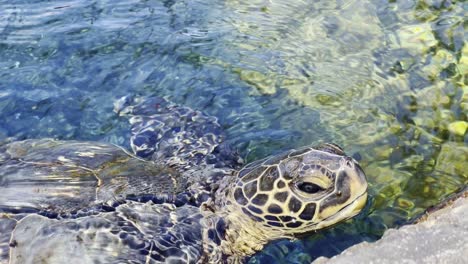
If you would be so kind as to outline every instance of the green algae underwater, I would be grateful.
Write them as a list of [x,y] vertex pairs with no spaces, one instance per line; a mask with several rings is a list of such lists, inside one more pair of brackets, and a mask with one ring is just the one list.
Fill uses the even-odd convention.
[[163,96],[181,105],[185,105],[217,117],[232,143],[249,162],[283,150],[321,142],[335,142],[361,163],[368,177],[370,197],[366,210],[354,219],[330,229],[311,234],[294,241],[285,240],[274,242],[250,259],[249,263],[309,263],[319,256],[332,256],[358,242],[377,240],[386,229],[400,226],[429,207],[467,186],[468,136],[468,51],[465,14],[468,9],[466,1],[427,0],[423,1],[292,1],[185,0],[179,1],[125,1],[0,1],[0,139],[15,137],[19,139],[50,137],[61,139],[96,140],[128,146],[128,124],[112,112],[113,102],[119,97],[131,94]]

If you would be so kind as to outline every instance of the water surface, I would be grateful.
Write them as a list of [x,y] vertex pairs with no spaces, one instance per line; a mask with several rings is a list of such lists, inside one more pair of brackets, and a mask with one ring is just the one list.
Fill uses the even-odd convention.
[[467,75],[468,71],[468,49],[464,16],[468,9],[465,1],[383,1],[379,0],[315,1],[288,0],[284,1],[187,0],[183,1],[35,1],[0,1],[0,139],[14,137],[19,139],[51,137],[55,138],[105,141],[128,146],[128,122],[112,113],[113,101],[124,95],[158,95],[216,116],[246,160],[250,161],[287,149],[324,141],[334,141],[360,161],[368,176],[371,197],[368,209],[357,218],[332,229],[307,236],[296,241],[277,241],[251,259],[250,263],[308,263],[319,256],[331,256],[356,243],[378,239],[386,229],[398,226],[467,184],[468,139],[466,132],[468,109]]

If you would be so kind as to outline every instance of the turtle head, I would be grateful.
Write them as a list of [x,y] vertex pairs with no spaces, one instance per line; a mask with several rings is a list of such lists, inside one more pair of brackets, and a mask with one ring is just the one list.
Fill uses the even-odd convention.
[[231,201],[241,208],[242,212],[272,234],[290,235],[300,234],[330,226],[354,216],[360,212],[367,200],[367,183],[365,175],[358,163],[350,157],[346,156],[342,149],[336,145],[329,143],[318,146],[289,151],[246,166],[240,171],[231,195]]

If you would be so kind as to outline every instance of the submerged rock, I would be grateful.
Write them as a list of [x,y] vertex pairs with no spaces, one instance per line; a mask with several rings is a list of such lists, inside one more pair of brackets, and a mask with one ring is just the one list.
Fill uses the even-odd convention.
[[462,136],[465,134],[468,127],[468,122],[464,121],[456,121],[449,124],[448,129],[451,133],[461,136]]

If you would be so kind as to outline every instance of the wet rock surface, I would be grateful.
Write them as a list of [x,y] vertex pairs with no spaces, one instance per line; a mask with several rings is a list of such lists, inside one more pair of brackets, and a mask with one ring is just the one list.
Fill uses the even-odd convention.
[[465,191],[461,196],[453,202],[449,202],[445,207],[419,219],[417,224],[404,226],[398,229],[391,229],[387,231],[381,239],[373,243],[364,242],[349,248],[341,254],[330,259],[322,257],[312,263],[411,263],[466,263],[468,254],[468,192]]

